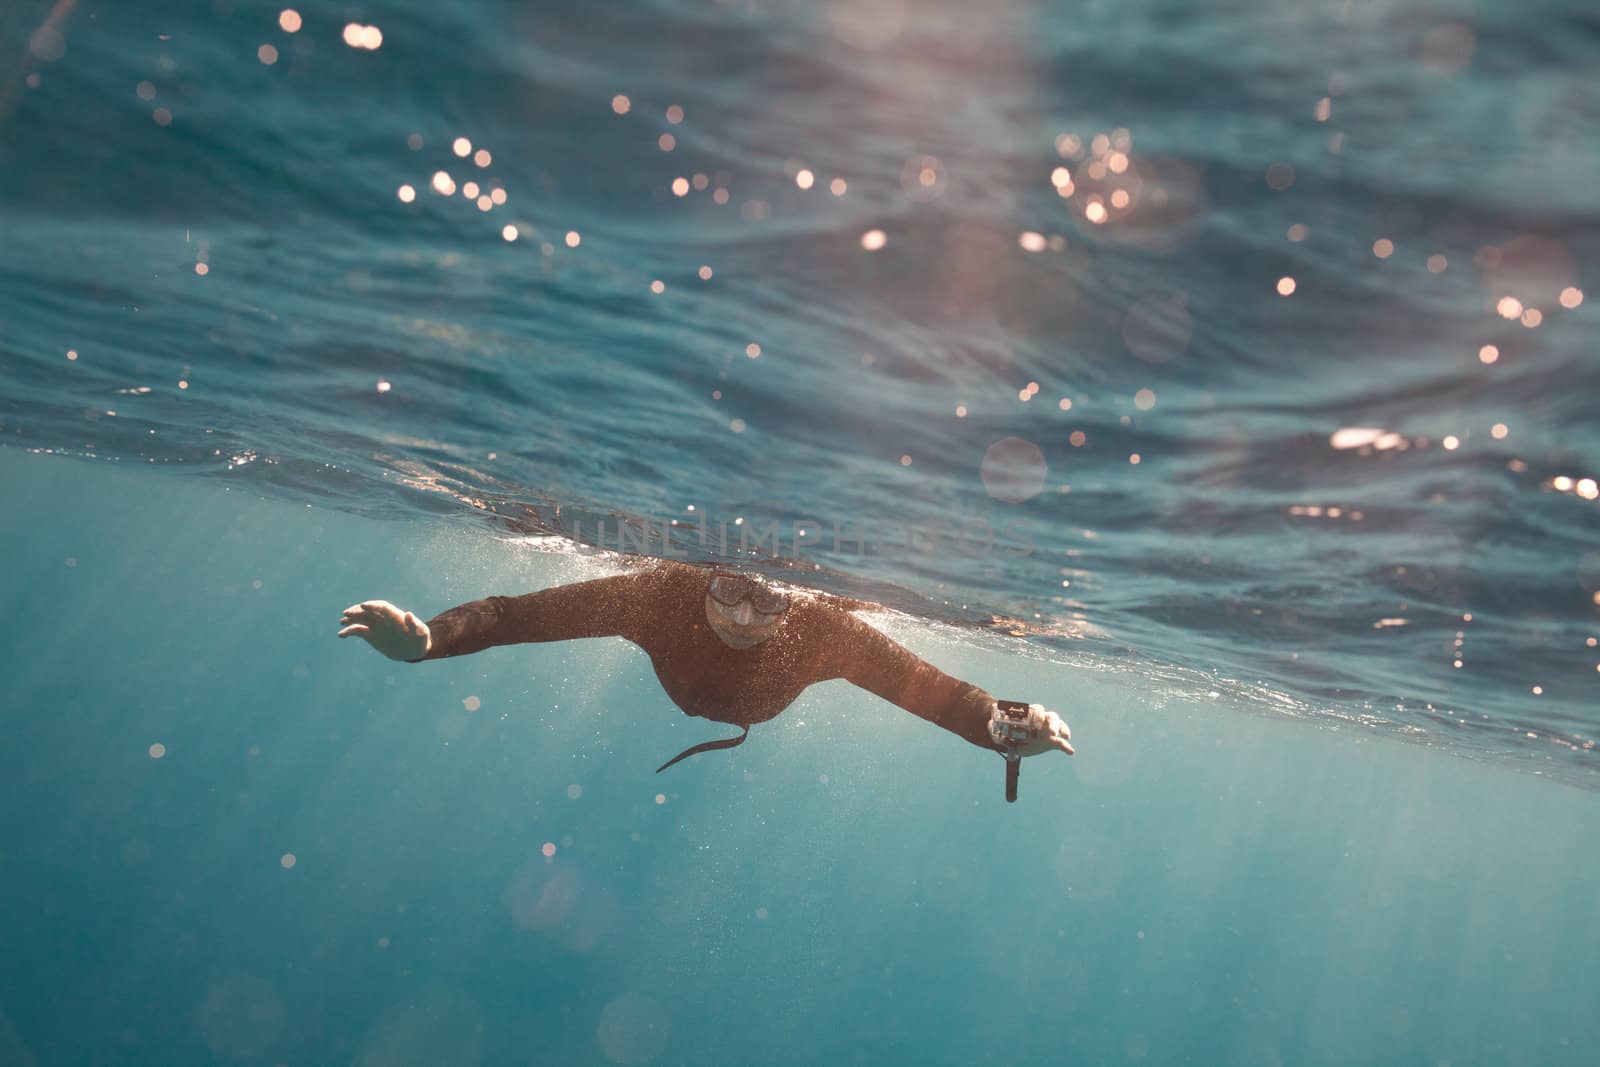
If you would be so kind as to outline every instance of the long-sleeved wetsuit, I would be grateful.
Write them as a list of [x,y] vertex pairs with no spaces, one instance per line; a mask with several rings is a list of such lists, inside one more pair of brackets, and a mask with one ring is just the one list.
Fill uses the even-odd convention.
[[454,607],[428,620],[432,644],[424,659],[453,657],[508,644],[620,635],[648,653],[665,692],[685,713],[745,727],[774,718],[812,684],[840,677],[960,736],[975,745],[998,752],[987,730],[994,699],[985,691],[942,672],[827,598],[795,598],[775,635],[748,649],[729,648],[709,627],[705,614],[706,578],[703,569],[670,561],[641,572],[585,581],[513,597],[493,596]]

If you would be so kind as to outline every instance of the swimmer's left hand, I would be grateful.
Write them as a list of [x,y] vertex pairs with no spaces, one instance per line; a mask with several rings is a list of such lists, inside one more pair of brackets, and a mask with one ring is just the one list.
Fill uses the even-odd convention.
[[430,628],[411,612],[400,609],[389,601],[373,600],[353,605],[344,611],[338,637],[360,636],[388,658],[399,661],[412,661],[425,657],[432,648]]

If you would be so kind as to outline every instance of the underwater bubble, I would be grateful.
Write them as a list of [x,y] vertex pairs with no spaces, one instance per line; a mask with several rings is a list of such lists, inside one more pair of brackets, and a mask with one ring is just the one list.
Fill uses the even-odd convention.
[[986,490],[993,498],[1009,503],[1020,503],[1034,497],[1042,490],[1048,470],[1042,451],[1033,443],[1017,437],[1007,437],[993,443],[985,451],[980,472]]
[[357,1067],[424,1067],[430,1065],[446,1064],[474,1067],[482,1062],[484,1014],[480,1006],[466,994],[444,991],[436,991],[409,997],[388,1009],[369,1029],[355,1062]]
[[867,51],[877,50],[892,42],[902,32],[906,17],[905,0],[874,0],[866,3],[835,3],[827,6],[827,21],[835,37],[844,44]]
[[629,1067],[648,1063],[660,1055],[666,1045],[670,1027],[668,1015],[658,1002],[642,994],[629,992],[609,1002],[602,1011],[597,1028],[597,1034],[603,1052],[611,1062]]
[[36,58],[48,62],[62,58],[66,50],[66,43],[62,33],[47,24],[37,29],[30,38],[29,49]]
[[209,989],[205,1000],[196,1011],[195,1024],[213,1055],[230,1059],[249,1059],[261,1055],[279,1035],[284,1013],[282,1004],[272,985],[262,978],[247,974],[237,974],[225,978]]
[[1122,335],[1129,352],[1147,363],[1165,363],[1184,353],[1189,345],[1193,328],[1185,297],[1181,293],[1165,297],[1147,297],[1134,302],[1123,319]]

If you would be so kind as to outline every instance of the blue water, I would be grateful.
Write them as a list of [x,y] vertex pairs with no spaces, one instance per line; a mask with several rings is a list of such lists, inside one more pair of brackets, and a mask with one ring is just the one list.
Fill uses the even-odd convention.
[[[1081,5],[842,3],[391,3],[306,11],[291,34],[275,5],[18,1],[0,9],[0,429],[8,687],[0,1063],[723,1063],[914,1062],[1585,1063],[1597,1045],[1593,831],[1600,713],[1600,385],[1592,329],[1600,208],[1600,21],[1582,4]],[[405,668],[333,636],[340,608],[379,595],[427,615],[464,600],[609,572],[616,547],[662,556],[736,555],[777,575],[887,603],[879,624],[953,674],[1063,711],[1080,756],[1026,764],[1022,803],[1006,808],[987,758],[861,693],[821,686],[741,747],[652,776],[663,758],[706,736],[663,697],[642,655],[617,642],[511,650]]]

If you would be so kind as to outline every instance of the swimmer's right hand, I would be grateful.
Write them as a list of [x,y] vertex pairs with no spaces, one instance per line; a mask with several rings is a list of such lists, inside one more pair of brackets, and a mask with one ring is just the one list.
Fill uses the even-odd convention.
[[344,610],[339,637],[360,636],[389,659],[402,661],[420,659],[430,651],[432,645],[429,627],[410,611],[403,611],[388,601],[374,600],[354,605]]

